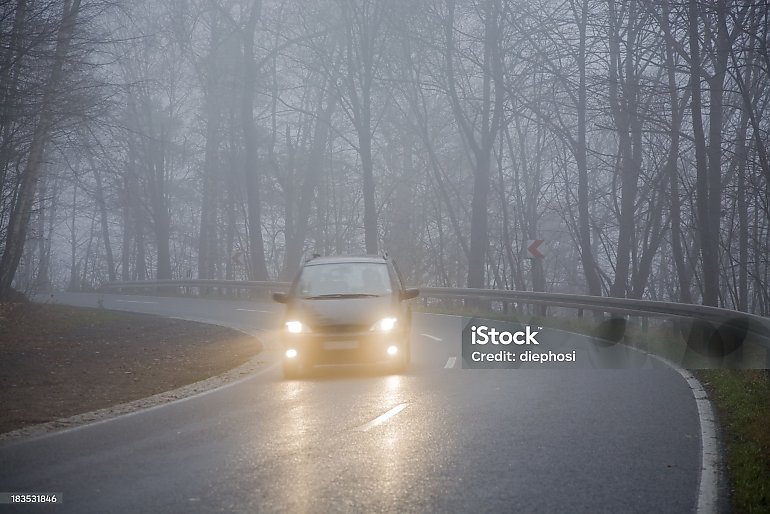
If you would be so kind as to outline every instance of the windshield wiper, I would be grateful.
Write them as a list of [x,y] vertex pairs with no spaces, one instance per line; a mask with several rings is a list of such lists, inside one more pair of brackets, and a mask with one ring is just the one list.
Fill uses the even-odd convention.
[[335,294],[326,294],[314,296],[304,297],[306,299],[323,299],[346,298],[350,298],[373,297],[377,297],[381,296],[377,294],[357,293],[337,293]]

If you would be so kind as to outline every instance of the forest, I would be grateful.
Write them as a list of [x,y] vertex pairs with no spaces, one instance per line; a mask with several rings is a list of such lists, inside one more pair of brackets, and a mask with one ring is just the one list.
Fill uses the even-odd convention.
[[[243,280],[289,280],[309,254],[389,253],[412,285],[546,291],[696,303],[770,315],[770,115],[770,1],[764,0],[7,0],[0,2],[0,299],[54,289],[89,291],[109,281],[204,278]],[[530,240],[543,240],[544,259],[529,259],[525,248]]]

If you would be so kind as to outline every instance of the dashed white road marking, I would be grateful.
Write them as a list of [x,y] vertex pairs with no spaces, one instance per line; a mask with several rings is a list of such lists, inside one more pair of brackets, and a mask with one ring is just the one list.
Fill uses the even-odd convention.
[[125,300],[117,299],[116,302],[124,303],[128,303],[149,304],[157,304],[160,302],[154,301],[149,301],[129,300]]
[[423,333],[422,333],[419,335],[426,337],[435,341],[444,341],[440,338],[429,334]]
[[357,428],[357,430],[362,431],[367,431],[374,427],[383,423],[397,414],[404,409],[407,405],[407,403],[402,403],[392,408],[383,414],[379,416],[371,421]]
[[454,368],[456,361],[456,357],[452,356],[454,357],[449,357],[445,366],[443,367],[447,369],[451,368]]
[[237,311],[250,312],[269,313],[273,313],[273,311],[263,310],[251,309],[239,308],[234,309]]

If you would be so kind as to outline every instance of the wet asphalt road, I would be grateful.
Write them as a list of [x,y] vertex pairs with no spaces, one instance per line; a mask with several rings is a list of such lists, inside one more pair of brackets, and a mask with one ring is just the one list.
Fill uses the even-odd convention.
[[[248,378],[205,394],[95,424],[0,446],[0,492],[63,492],[64,502],[55,506],[0,506],[0,512],[480,512],[694,512],[701,464],[699,419],[692,393],[684,379],[673,369],[601,370],[582,369],[460,370],[460,318],[414,313],[412,367],[402,376],[365,368],[320,368],[309,379],[283,380],[275,351],[265,351],[265,366]],[[281,307],[271,304],[105,295],[104,307],[197,319],[262,333],[269,341]],[[54,301],[95,306],[97,295],[57,295]]]

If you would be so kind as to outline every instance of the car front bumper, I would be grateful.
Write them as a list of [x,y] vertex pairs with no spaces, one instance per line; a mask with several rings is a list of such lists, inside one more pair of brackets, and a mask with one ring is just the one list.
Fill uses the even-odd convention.
[[[378,333],[364,332],[283,334],[284,359],[289,359],[287,352],[294,349],[297,355],[290,359],[297,359],[309,364],[340,364],[392,362],[406,351],[407,341],[406,335],[400,331],[385,333]],[[396,347],[396,352],[389,351],[389,347]]]

